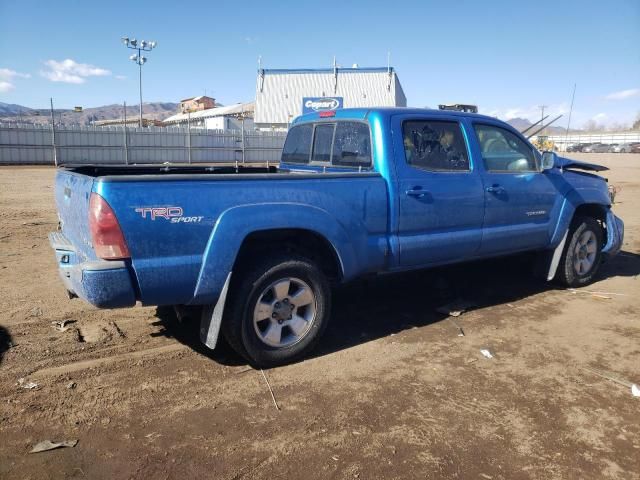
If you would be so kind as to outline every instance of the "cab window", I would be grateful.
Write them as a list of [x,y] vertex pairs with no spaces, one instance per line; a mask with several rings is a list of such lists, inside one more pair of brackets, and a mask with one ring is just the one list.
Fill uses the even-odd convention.
[[508,173],[527,172],[535,172],[539,170],[536,157],[532,148],[515,134],[506,129],[491,125],[475,124],[474,128],[480,147],[485,167],[489,172],[504,172]]
[[332,157],[332,165],[339,166],[369,166],[371,163],[371,142],[368,124],[357,122],[337,122]]
[[310,156],[311,142],[313,130],[313,125],[309,124],[304,124],[302,125],[294,126],[289,131],[285,141],[281,158],[283,163],[287,163],[308,164]]
[[410,165],[416,168],[431,171],[470,171],[469,159],[465,142],[460,126],[457,122],[412,120],[403,122],[403,139],[406,161]]
[[318,163],[329,163],[331,159],[331,152],[333,140],[333,136],[335,128],[335,124],[320,124],[315,126],[314,135],[312,156],[311,161]]

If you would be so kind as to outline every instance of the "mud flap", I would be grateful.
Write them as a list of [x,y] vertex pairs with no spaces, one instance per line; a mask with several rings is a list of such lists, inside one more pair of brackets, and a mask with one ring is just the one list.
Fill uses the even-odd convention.
[[549,281],[553,280],[557,271],[567,238],[568,236],[569,230],[568,228],[559,245],[555,249],[551,258],[548,270],[546,279]]
[[232,272],[229,272],[226,279],[217,303],[214,305],[205,306],[202,311],[200,327],[200,339],[209,349],[214,349],[217,343],[218,338],[223,315],[224,309]]

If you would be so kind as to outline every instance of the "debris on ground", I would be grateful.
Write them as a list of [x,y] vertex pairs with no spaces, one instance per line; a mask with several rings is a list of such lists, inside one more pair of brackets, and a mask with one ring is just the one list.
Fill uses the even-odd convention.
[[66,319],[66,320],[59,321],[55,321],[51,322],[53,328],[60,332],[64,332],[68,330],[72,327],[66,326],[76,322],[75,321],[75,320]]
[[453,317],[458,317],[470,308],[474,307],[476,305],[472,302],[461,299],[459,299],[454,301],[440,307],[436,308],[436,312]]
[[59,442],[54,442],[47,440],[42,441],[35,445],[29,453],[36,453],[48,451],[60,448],[72,448],[76,446],[78,442],[77,438],[76,440],[67,440]]
[[609,196],[612,204],[616,204],[615,199],[617,195],[621,190],[621,187],[612,185],[609,185],[608,190]]
[[262,369],[260,370],[270,392],[274,405],[277,410],[281,410],[276,400],[274,393],[268,380],[263,370]]
[[448,317],[448,319],[455,327],[458,331],[458,336],[460,337],[464,337],[465,335],[464,331],[460,325],[452,318],[454,317]]
[[493,354],[487,349],[481,349],[480,352],[483,356],[489,359],[490,359],[494,358]]
[[66,387],[68,389],[75,389],[77,385],[77,383],[72,381],[73,382],[68,383]]
[[620,378],[615,376],[615,375],[605,371],[589,367],[583,367],[583,369],[588,371],[598,376],[609,380],[620,385],[625,386],[631,389],[631,392],[634,397],[640,397],[640,388],[638,385],[626,380]]
[[614,296],[627,296],[626,294],[610,292],[605,292],[586,290],[579,290],[571,288],[567,290],[573,294],[586,294],[596,298],[606,299],[610,299]]
[[19,378],[18,381],[17,385],[21,387],[21,388],[28,389],[30,390],[39,388],[39,384],[31,381],[27,382],[24,378]]

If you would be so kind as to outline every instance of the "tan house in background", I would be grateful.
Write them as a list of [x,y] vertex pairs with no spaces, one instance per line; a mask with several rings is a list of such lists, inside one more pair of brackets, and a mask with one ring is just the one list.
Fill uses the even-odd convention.
[[186,113],[191,112],[191,113],[208,109],[215,107],[215,99],[207,96],[199,96],[180,100],[180,113]]

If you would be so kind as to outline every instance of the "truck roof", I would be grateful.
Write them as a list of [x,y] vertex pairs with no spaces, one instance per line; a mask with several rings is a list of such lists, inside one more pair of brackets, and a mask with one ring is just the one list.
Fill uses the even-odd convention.
[[[423,114],[427,113],[431,116],[454,117],[466,117],[496,121],[496,118],[481,114],[448,110],[429,109],[425,108],[401,107],[370,107],[366,108],[347,108],[335,110],[335,116],[327,118],[356,119],[364,120],[369,115],[373,113],[383,116],[390,116],[398,114]],[[310,121],[314,121],[323,118],[319,112],[313,112],[298,117],[294,120],[294,124]]]

